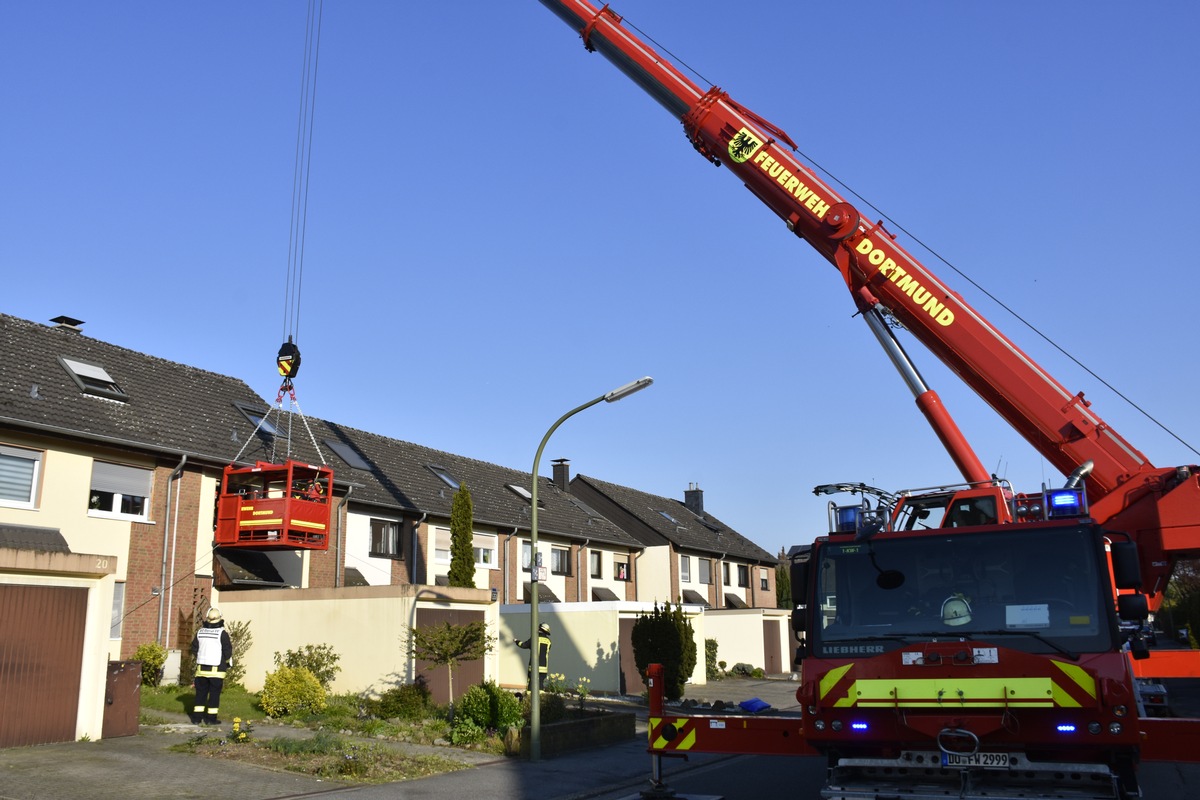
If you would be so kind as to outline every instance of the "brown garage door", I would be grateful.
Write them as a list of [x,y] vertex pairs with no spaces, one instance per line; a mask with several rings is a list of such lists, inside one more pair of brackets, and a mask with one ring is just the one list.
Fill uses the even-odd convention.
[[0,697],[4,697],[4,713],[0,715],[0,747],[12,747],[74,740],[78,711],[88,589],[81,587],[0,585]]
[[[438,626],[447,623],[453,625],[462,625],[472,622],[485,620],[484,611],[418,608],[416,614],[416,627],[421,628]],[[449,703],[449,686],[448,669],[444,666],[436,666],[424,661],[416,661],[416,672],[426,680],[434,702],[444,704]],[[461,662],[454,670],[453,680],[455,700],[460,699],[466,689],[483,681],[484,675],[484,661],[480,660]]]

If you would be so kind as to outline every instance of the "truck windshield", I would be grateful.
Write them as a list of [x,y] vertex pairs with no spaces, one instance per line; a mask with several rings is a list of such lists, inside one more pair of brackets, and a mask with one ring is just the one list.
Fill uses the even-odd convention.
[[968,639],[1035,653],[1075,653],[1108,651],[1112,648],[1111,595],[1101,541],[1089,525],[1021,531],[1008,527],[1002,531],[881,537],[863,542],[825,544],[820,550],[817,576],[817,615],[812,630],[816,653],[825,657],[880,653],[924,640]]

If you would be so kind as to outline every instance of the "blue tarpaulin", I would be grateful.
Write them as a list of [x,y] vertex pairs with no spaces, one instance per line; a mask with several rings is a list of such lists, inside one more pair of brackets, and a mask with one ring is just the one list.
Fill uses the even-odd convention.
[[740,708],[750,713],[756,713],[771,708],[770,704],[758,698],[753,698],[739,703]]

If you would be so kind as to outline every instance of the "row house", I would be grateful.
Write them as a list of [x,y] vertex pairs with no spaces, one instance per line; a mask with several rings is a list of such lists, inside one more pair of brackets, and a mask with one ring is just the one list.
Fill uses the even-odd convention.
[[641,544],[644,549],[637,556],[638,594],[639,600],[695,604],[715,609],[777,608],[775,584],[778,559],[703,509],[703,491],[694,484],[684,492],[683,502],[582,475],[571,478],[566,461],[555,462],[555,482],[617,524]]
[[[158,643],[173,651],[186,651],[199,616],[224,593],[267,588],[326,589],[444,585],[450,566],[450,519],[455,492],[465,487],[472,497],[475,583],[498,604],[519,604],[531,601],[530,474],[272,407],[241,380],[129,350],[85,335],[80,321],[63,316],[46,325],[0,314],[0,641],[21,641],[84,681],[107,661],[127,660],[141,644]],[[717,608],[774,605],[774,559],[701,509],[699,489],[689,490],[684,504],[582,476],[570,480],[567,461],[558,461],[552,478],[538,476],[539,552],[548,579],[538,584],[541,602],[684,600]],[[223,471],[227,465],[289,460],[330,466],[334,474],[327,550],[218,546],[214,535]],[[45,674],[44,665],[33,671],[0,669],[0,689],[9,697],[44,698],[44,692],[11,683],[22,674]],[[66,706],[77,701],[65,691],[63,722],[75,731],[93,728]],[[48,710],[39,705],[29,715],[47,719]]]

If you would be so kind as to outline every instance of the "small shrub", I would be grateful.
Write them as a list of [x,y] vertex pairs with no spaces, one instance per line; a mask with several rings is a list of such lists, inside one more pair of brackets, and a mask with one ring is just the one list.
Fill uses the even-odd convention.
[[489,681],[482,685],[488,693],[491,701],[492,727],[499,731],[503,731],[511,727],[520,726],[523,721],[520,702],[512,693],[501,688],[493,682]]
[[141,685],[156,687],[160,685],[168,652],[164,646],[156,643],[146,643],[138,646],[134,654],[133,659],[141,662]]
[[267,714],[273,718],[304,712],[319,713],[326,708],[326,692],[314,675],[308,669],[281,666],[277,671],[267,674],[260,697],[260,705]]
[[[179,683],[182,686],[188,686],[193,684],[196,666],[195,658],[187,648],[181,652]],[[228,681],[228,672],[227,674],[227,683]]]
[[472,685],[461,697],[457,705],[455,717],[455,729],[459,727],[460,720],[469,720],[482,729],[493,727],[491,723],[491,700],[486,690],[480,685]]
[[419,719],[425,716],[430,704],[431,694],[423,680],[419,680],[415,683],[402,685],[386,690],[377,701],[371,702],[372,709],[376,716],[386,719]]
[[[231,664],[226,673],[225,681],[227,686],[233,684],[244,686],[243,681],[246,675],[245,658],[251,648],[253,641],[249,622],[227,622],[225,626],[231,638],[233,653]],[[189,679],[189,683],[194,674],[194,661]]]
[[705,638],[706,677],[710,680],[719,679],[721,676],[721,667],[724,662],[718,662],[717,658],[718,652],[718,640],[714,638]]
[[458,714],[455,719],[450,736],[451,744],[459,745],[473,744],[484,740],[487,735],[486,730],[473,719],[465,714]]
[[327,691],[341,668],[338,664],[340,657],[333,649],[331,645],[325,644],[318,645],[308,644],[297,650],[288,650],[282,655],[278,652],[274,652],[274,662],[277,667],[282,666],[308,669]]
[[[539,716],[541,724],[549,724],[566,719],[566,703],[562,696],[543,692],[540,699]],[[524,697],[521,704],[523,720],[525,724],[529,723],[531,711],[531,693],[527,693]]]

